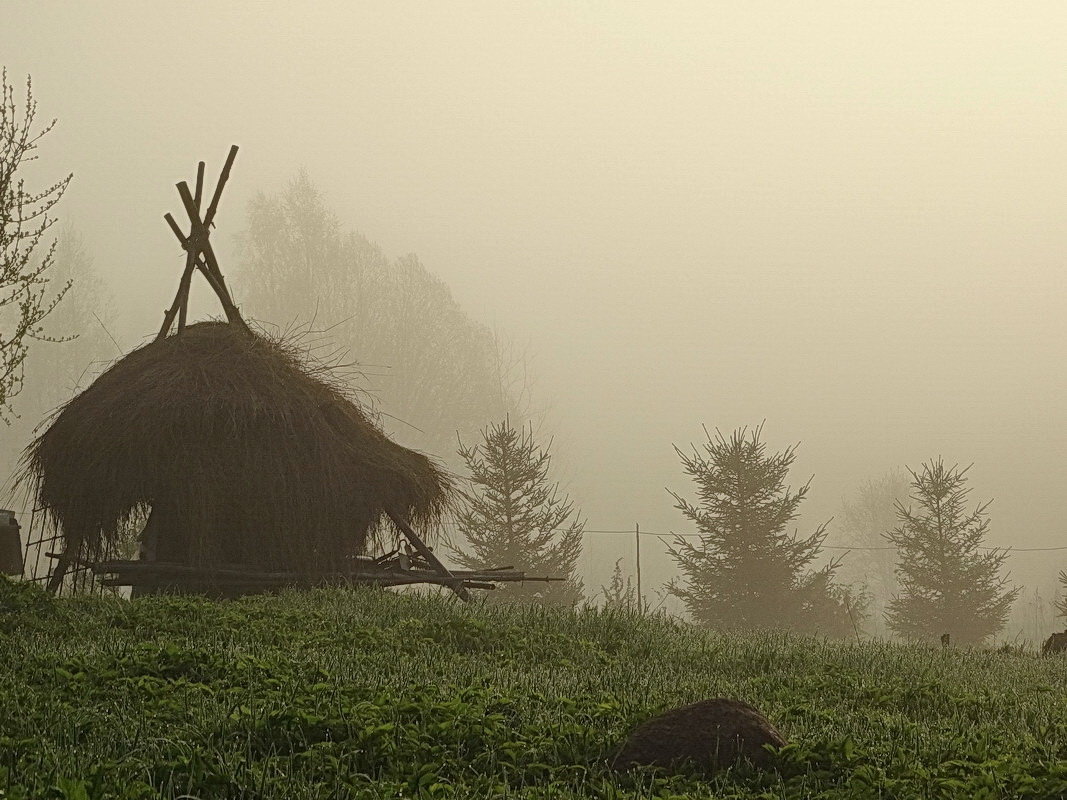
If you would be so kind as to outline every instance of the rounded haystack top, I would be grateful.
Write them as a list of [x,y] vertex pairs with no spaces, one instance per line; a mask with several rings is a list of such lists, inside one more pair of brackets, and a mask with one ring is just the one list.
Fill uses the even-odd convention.
[[114,363],[87,389],[68,403],[27,451],[27,474],[37,482],[38,502],[57,519],[70,546],[113,540],[124,519],[149,506],[159,530],[159,558],[192,564],[231,563],[274,569],[332,569],[345,556],[362,551],[386,510],[415,523],[436,520],[449,496],[449,480],[429,458],[392,442],[356,402],[301,359],[295,347],[251,331],[243,325],[205,321],[141,347]]

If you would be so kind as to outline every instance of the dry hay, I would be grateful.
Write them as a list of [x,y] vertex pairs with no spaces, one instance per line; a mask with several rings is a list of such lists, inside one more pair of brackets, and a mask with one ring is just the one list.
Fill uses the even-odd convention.
[[205,322],[187,327],[181,334],[149,343],[122,358],[58,412],[51,425],[26,449],[24,478],[35,482],[39,504],[57,520],[70,546],[92,549],[115,540],[125,519],[150,507],[159,535],[157,559],[197,565],[237,564],[266,569],[336,570],[344,557],[364,551],[379,531],[386,508],[416,525],[432,523],[439,517],[451,489],[447,478],[428,457],[393,443],[353,399],[293,345],[227,323]]

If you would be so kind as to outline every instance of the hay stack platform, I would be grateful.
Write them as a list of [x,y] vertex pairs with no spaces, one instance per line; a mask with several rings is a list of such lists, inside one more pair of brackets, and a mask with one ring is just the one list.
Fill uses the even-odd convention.
[[[34,485],[35,506],[63,546],[47,575],[47,586],[54,594],[67,585],[77,592],[87,575],[94,586],[131,585],[135,594],[188,591],[227,596],[326,583],[366,583],[387,586],[421,583],[445,585],[466,601],[472,588],[491,589],[500,581],[540,580],[509,568],[454,572],[445,567],[416,531],[418,525],[433,529],[455,494],[448,476],[430,457],[394,443],[344,385],[293,342],[271,338],[246,324],[228,289],[210,241],[210,233],[237,151],[232,147],[205,210],[204,162],[198,168],[194,191],[183,181],[176,186],[188,219],[188,234],[169,213],[164,217],[185,252],[185,263],[174,299],[154,340],[119,359],[62,409],[28,449],[24,476]],[[190,284],[198,270],[220,301],[226,321],[188,323]],[[143,523],[138,560],[116,560],[130,529]],[[399,544],[390,554],[374,559],[367,552],[383,550],[390,534]]]

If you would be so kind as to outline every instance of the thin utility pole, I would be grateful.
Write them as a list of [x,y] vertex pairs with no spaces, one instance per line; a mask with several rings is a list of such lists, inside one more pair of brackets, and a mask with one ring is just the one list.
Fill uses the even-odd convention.
[[635,523],[636,564],[637,582],[637,589],[638,609],[641,614],[644,610],[642,588],[641,565],[640,529],[639,523]]

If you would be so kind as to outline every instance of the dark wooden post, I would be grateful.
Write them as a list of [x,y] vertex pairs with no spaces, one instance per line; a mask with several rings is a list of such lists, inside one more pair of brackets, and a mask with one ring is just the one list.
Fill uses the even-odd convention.
[[636,566],[637,582],[637,589],[638,611],[644,613],[644,608],[642,588],[641,559],[640,532],[640,528],[639,523],[635,523]]

